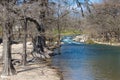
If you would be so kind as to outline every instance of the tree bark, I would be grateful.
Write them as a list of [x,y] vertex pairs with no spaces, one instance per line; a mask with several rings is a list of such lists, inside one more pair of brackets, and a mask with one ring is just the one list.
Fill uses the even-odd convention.
[[24,28],[24,32],[23,45],[23,50],[22,61],[22,65],[25,66],[27,62],[26,57],[27,59],[27,52],[26,54],[27,50],[26,52],[27,48],[26,44],[27,42],[27,20],[25,18],[24,24],[25,24]]
[[[61,54],[60,43],[61,35],[60,22],[60,13],[56,14],[58,15],[57,25],[58,33],[58,45],[57,43],[58,47],[58,54]],[[60,12],[60,9],[58,9],[58,12]],[[60,7],[59,5],[58,7]],[[60,2],[60,1],[59,0],[59,2]]]
[[[4,50],[5,50],[3,46],[3,50],[2,55],[0,59],[1,63],[4,63]],[[5,31],[3,31],[5,23],[4,25],[3,23],[2,28],[2,40],[4,36],[3,37],[3,32]],[[4,40],[1,42],[5,43]]]
[[15,75],[16,73],[16,71],[12,63],[11,58],[12,60],[11,51],[11,44],[10,33],[10,29],[8,25],[6,25],[3,29],[3,47],[4,51],[3,49],[4,57],[4,64],[3,71],[1,76],[6,76]]

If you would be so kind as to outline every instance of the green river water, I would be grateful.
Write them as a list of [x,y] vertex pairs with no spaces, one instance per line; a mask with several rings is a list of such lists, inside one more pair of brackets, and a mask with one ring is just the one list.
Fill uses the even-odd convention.
[[[101,45],[96,44],[92,45],[85,44],[81,43],[82,44],[65,44],[61,46],[61,55],[57,55],[53,57],[52,64],[55,66],[59,67],[63,74],[63,76],[64,80],[120,80],[120,47],[113,46]],[[56,48],[55,53],[57,53],[57,49]]]

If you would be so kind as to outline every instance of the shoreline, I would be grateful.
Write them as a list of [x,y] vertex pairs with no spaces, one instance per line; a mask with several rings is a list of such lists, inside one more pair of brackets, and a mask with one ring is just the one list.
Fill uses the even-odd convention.
[[113,46],[120,46],[120,43],[115,43],[105,42],[101,42],[93,40],[94,43],[97,44],[101,44]]
[[[54,67],[46,65],[48,64],[42,63],[44,64],[28,64],[28,65],[24,67],[22,66],[15,66],[15,67],[17,71],[17,75],[10,76],[4,77],[0,77],[0,80],[62,80],[62,73],[59,71],[60,70]],[[2,67],[0,64],[0,73],[1,73],[3,65]]]
[[[40,61],[42,60],[35,62],[27,62],[29,63],[25,66],[24,67],[20,65],[14,65],[17,72],[17,75],[9,76],[0,76],[0,80],[63,80],[62,72],[57,68],[52,66],[51,64],[51,60],[52,56],[50,59],[50,57],[48,58],[44,61]],[[20,53],[22,52],[22,48],[23,48],[21,43],[19,44],[13,44],[12,49],[13,49],[12,53],[13,53],[12,55],[13,59],[17,59],[20,60],[21,58],[20,54],[17,53],[21,52]],[[27,49],[27,53],[31,52],[32,51],[32,47],[31,43],[29,43],[27,44],[28,48]],[[3,48],[2,43],[0,46],[0,57],[1,59]],[[3,65],[4,64],[0,63],[0,75],[1,75],[3,67]],[[48,55],[48,53],[52,53],[50,51],[46,50],[46,55]],[[31,59],[31,56],[29,56],[27,57]]]
[[120,46],[120,43],[118,42],[113,43],[109,42],[100,42],[93,39],[95,38],[89,38],[89,36],[85,34],[83,34],[75,36],[73,40],[79,42],[83,42],[89,44],[89,43],[92,44],[101,44],[113,46]]

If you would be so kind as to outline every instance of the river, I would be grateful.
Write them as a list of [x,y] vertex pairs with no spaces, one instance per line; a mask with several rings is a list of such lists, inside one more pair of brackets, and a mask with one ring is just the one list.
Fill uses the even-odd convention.
[[[94,45],[85,44],[81,43],[83,44],[63,44],[61,47],[61,54],[59,55],[54,56],[52,61],[52,65],[57,66],[62,71],[64,80],[120,80],[120,47],[112,46],[103,45],[93,44]],[[57,53],[57,49],[56,48],[55,53]]]

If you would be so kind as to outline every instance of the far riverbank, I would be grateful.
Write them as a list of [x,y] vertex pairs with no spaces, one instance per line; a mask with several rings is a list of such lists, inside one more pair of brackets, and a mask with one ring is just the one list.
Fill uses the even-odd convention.
[[112,42],[103,42],[97,41],[91,38],[87,35],[85,34],[81,34],[83,35],[78,35],[73,38],[74,41],[87,43],[90,44],[101,44],[115,46],[120,46],[120,43],[118,42],[110,43]]
[[120,46],[120,43],[116,42],[116,43],[105,42],[101,42],[93,40],[94,43],[99,44],[109,45],[114,46]]

